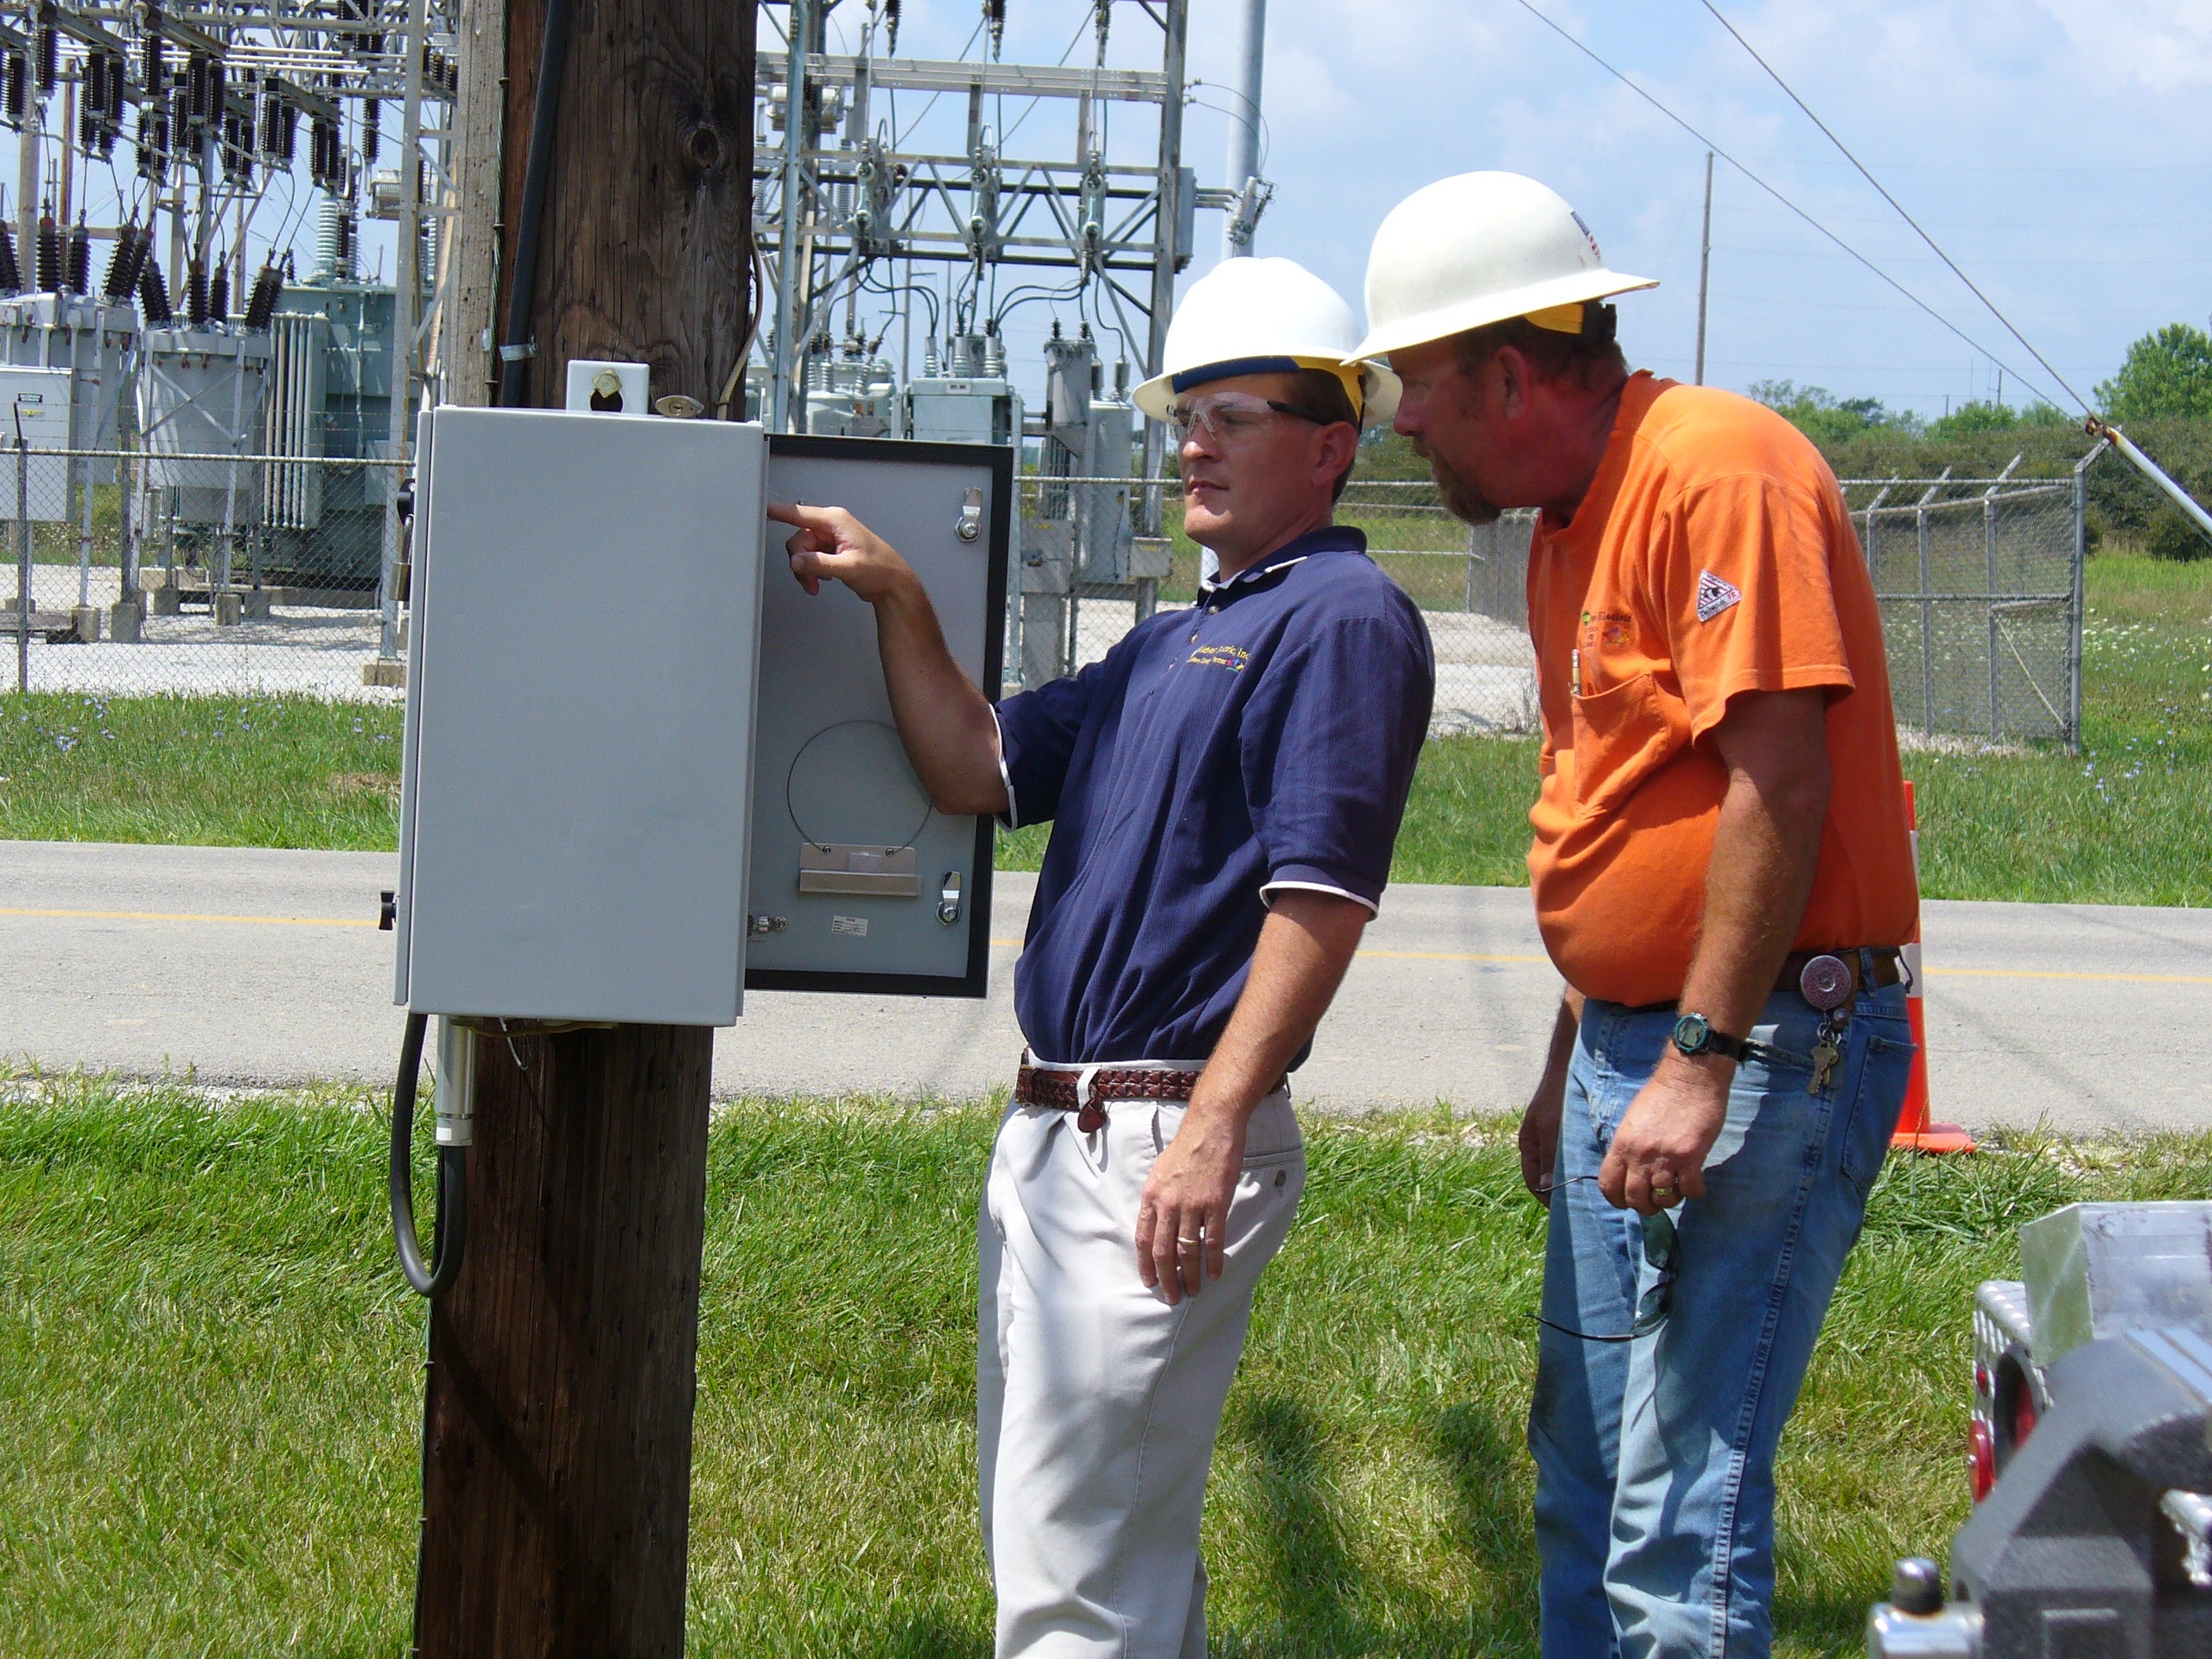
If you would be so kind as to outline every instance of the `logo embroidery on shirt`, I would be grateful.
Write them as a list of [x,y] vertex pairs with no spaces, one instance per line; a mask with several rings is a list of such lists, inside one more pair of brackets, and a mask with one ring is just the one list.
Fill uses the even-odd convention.
[[1246,649],[1230,645],[1200,645],[1185,661],[1190,664],[1223,667],[1233,672],[1240,671],[1248,664],[1249,653]]
[[1696,608],[1700,622],[1707,622],[1739,602],[1742,596],[1739,588],[1708,570],[1700,573],[1697,594]]

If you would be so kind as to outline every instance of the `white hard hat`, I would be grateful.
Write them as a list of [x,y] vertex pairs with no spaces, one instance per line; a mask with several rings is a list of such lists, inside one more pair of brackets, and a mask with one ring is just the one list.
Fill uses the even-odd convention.
[[1511,318],[1524,317],[1568,334],[1583,330],[1583,305],[1622,292],[1655,287],[1656,281],[1607,270],[1594,237],[1566,200],[1541,183],[1515,173],[1484,171],[1455,175],[1427,186],[1401,202],[1383,220],[1374,239],[1364,286],[1370,332],[1351,355],[1356,359],[1378,357]]
[[1163,372],[1136,387],[1132,400],[1147,416],[1165,421],[1178,395],[1207,382],[1241,374],[1318,369],[1339,378],[1363,424],[1387,423],[1397,407],[1400,381],[1387,368],[1356,361],[1353,351],[1360,330],[1349,304],[1327,283],[1290,258],[1242,257],[1224,261],[1191,286],[1172,319],[1164,344]]

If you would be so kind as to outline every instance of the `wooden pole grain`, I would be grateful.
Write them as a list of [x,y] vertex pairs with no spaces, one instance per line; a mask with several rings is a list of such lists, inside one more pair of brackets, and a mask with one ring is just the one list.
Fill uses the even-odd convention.
[[[430,1318],[415,1649],[436,1659],[665,1659],[682,1653],[712,1032],[703,1028],[631,1026],[540,1037],[479,1037],[474,1141],[468,1163],[469,1238],[461,1274]],[[711,408],[748,339],[754,6],[710,0],[574,0],[538,257],[527,403],[558,406],[571,357],[646,362],[655,398],[681,392]],[[458,402],[485,402],[516,251],[546,0],[470,0],[463,10],[460,258],[451,391]],[[528,582],[527,549],[518,549],[517,582]]]

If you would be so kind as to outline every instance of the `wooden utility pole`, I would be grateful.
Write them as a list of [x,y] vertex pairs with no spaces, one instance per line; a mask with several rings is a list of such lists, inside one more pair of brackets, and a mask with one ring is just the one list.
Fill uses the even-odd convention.
[[1705,382],[1706,346],[1710,252],[1711,249],[1711,222],[1714,156],[1709,150],[1706,158],[1700,257],[1700,270],[1697,306],[1694,383],[1701,386]]
[[[645,1659],[683,1651],[690,1459],[712,1033],[702,1027],[622,1027],[550,1036],[480,1037],[467,1255],[458,1281],[431,1313],[416,1648],[439,1659]],[[681,392],[710,406],[748,338],[754,6],[717,0],[572,0],[538,252],[525,402],[558,406],[572,357],[648,362],[654,397]],[[484,403],[499,339],[517,251],[547,0],[472,0],[463,11],[461,215],[451,389],[457,401]],[[518,585],[531,581],[528,548],[516,548]]]

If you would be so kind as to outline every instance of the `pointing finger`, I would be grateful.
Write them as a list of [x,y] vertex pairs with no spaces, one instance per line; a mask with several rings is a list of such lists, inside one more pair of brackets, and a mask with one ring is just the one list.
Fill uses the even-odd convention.
[[801,503],[785,504],[771,502],[765,508],[766,517],[772,520],[805,529],[828,529],[830,524],[827,510]]

